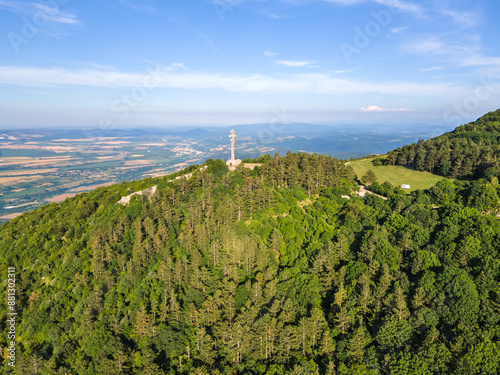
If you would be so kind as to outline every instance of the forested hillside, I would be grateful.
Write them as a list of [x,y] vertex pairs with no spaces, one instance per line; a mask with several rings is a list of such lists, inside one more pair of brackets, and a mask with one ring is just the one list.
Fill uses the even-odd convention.
[[425,171],[449,177],[462,179],[500,177],[500,109],[489,113],[475,121],[457,128],[453,131],[432,139],[401,147],[389,153],[387,159],[387,163],[401,165],[421,171]]
[[[167,177],[122,184],[104,188],[31,212],[0,226],[0,261],[4,276],[8,267],[16,267],[17,350],[15,374],[430,374],[496,374],[500,363],[500,220],[496,216],[500,189],[497,178],[472,182],[444,180],[430,190],[404,195],[396,188],[387,201],[369,194],[364,200],[350,193],[357,189],[353,171],[341,161],[325,156],[300,154],[259,158],[256,170],[240,168],[230,173],[222,160],[207,160],[207,170],[195,166],[177,175],[195,171],[191,179]],[[127,207],[117,203],[122,196],[156,185],[157,189],[153,197],[134,195]],[[7,363],[7,321],[2,318],[0,342]],[[2,296],[7,296],[7,281],[2,282]],[[5,317],[6,304],[0,304],[1,314]],[[11,373],[6,364],[2,373]]]

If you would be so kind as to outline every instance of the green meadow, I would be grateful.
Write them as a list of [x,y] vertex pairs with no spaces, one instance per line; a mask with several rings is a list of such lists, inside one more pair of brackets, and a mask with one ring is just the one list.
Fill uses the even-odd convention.
[[349,162],[348,166],[351,166],[359,179],[370,169],[373,171],[377,178],[377,182],[382,183],[386,181],[395,186],[400,186],[403,184],[408,184],[412,187],[407,191],[408,193],[415,190],[422,189],[427,189],[435,185],[439,181],[443,179],[443,177],[426,172],[415,171],[401,166],[375,166],[371,163],[375,158],[369,158],[365,159],[360,159]]

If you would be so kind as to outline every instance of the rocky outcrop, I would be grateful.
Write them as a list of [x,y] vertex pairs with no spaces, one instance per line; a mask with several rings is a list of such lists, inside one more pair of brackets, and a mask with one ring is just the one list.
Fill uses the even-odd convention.
[[156,192],[157,187],[156,185],[151,187],[150,187],[141,191],[135,192],[127,196],[121,198],[117,203],[122,205],[125,206],[129,204],[130,200],[133,195],[143,195],[147,197],[149,199],[151,199],[152,195]]

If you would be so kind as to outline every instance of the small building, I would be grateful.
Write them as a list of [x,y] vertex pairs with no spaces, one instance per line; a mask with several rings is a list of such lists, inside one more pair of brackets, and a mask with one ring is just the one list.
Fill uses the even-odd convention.
[[403,189],[410,189],[411,188],[409,184],[402,184],[401,187]]
[[230,170],[234,170],[240,163],[241,165],[241,160],[239,159],[231,159],[226,161],[226,165],[228,166]]

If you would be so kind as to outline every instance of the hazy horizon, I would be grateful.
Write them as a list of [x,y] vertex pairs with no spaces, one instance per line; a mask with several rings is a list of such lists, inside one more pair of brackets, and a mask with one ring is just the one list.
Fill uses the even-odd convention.
[[310,122],[287,122],[271,121],[269,122],[229,123],[207,124],[172,124],[162,125],[146,124],[138,125],[134,124],[115,126],[73,126],[61,125],[9,127],[0,127],[0,132],[30,130],[30,131],[43,130],[81,131],[92,130],[100,130],[104,132],[120,130],[126,131],[155,130],[172,130],[180,132],[185,131],[191,131],[197,129],[208,130],[227,129],[235,126],[235,128],[248,126],[277,127],[285,131],[287,126],[294,125],[325,127],[330,127],[334,129],[345,127],[351,127],[354,129],[363,130],[378,129],[381,127],[393,130],[393,131],[410,129],[414,130],[419,127],[426,129],[430,128],[445,129],[444,131],[454,130],[455,126],[450,124],[442,123],[441,124],[429,122],[399,124],[383,123],[368,123],[331,122],[327,121],[314,123]]

